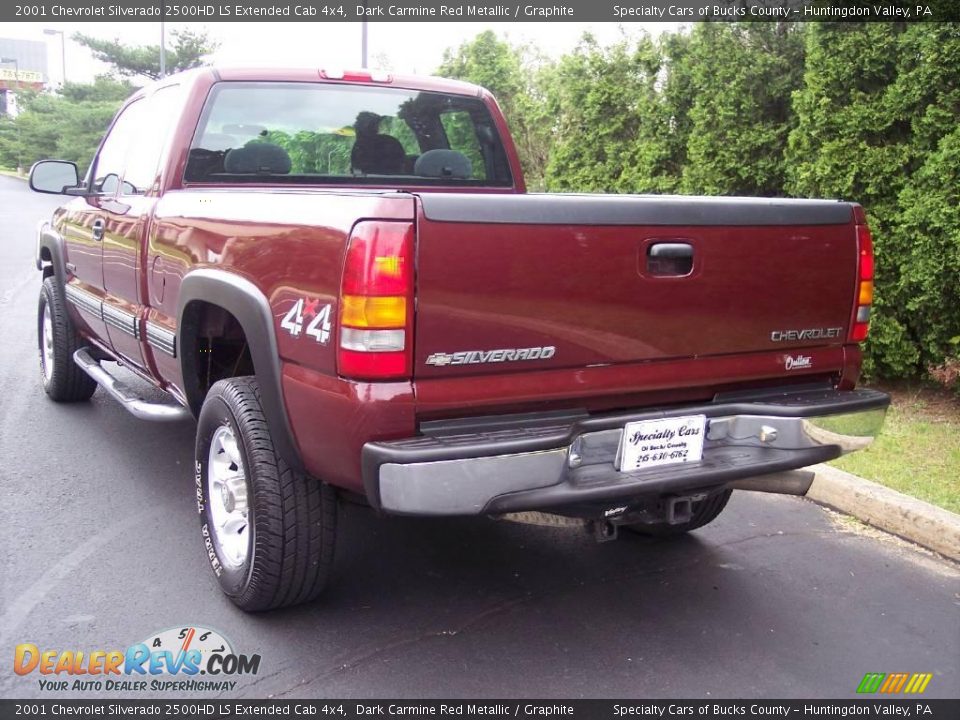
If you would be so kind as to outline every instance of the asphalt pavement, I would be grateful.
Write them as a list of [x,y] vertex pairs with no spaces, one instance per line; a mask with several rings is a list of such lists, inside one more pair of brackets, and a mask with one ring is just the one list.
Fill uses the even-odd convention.
[[41,692],[36,673],[21,678],[11,671],[15,645],[32,642],[42,649],[119,650],[167,628],[194,626],[215,629],[232,642],[235,651],[262,655],[260,673],[240,679],[232,697],[531,697],[535,698],[646,697],[851,697],[866,672],[934,673],[926,697],[960,697],[960,572],[957,565],[844,519],[804,499],[737,492],[717,522],[678,541],[628,537],[602,545],[578,531],[491,521],[378,518],[368,508],[343,507],[334,579],[326,596],[308,606],[258,615],[242,614],[220,593],[201,546],[191,474],[194,425],[153,425],[133,418],[100,391],[88,404],[56,405],[41,390],[35,335],[39,274],[33,266],[34,226],[60,199],[30,193],[23,182],[0,176],[0,488],[0,697],[84,697],[79,694]]

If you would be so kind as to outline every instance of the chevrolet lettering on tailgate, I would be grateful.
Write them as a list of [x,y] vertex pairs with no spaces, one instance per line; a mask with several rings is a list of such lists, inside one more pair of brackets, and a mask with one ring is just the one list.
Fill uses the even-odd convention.
[[773,342],[796,341],[803,341],[839,338],[842,331],[842,327],[834,327],[830,328],[813,328],[798,330],[772,331],[770,337]]

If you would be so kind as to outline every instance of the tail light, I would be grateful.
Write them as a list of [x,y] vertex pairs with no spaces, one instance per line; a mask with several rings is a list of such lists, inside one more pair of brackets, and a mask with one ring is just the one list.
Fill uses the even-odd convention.
[[354,226],[347,247],[341,284],[338,361],[338,371],[341,376],[357,379],[378,380],[409,378],[412,374],[413,272],[413,227],[410,223],[386,221],[361,221]]
[[858,206],[855,209],[856,232],[858,251],[857,293],[850,333],[850,340],[854,342],[861,342],[865,340],[868,334],[870,317],[874,291],[874,259],[872,238],[862,208]]

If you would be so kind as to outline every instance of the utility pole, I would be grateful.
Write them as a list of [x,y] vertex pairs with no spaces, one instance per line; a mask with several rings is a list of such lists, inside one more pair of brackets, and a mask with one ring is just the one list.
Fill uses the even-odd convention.
[[161,19],[160,24],[160,79],[164,78],[166,74],[165,39],[165,28],[164,23]]
[[361,44],[361,68],[366,69],[368,65],[368,24],[366,18],[366,13],[368,0],[364,0],[363,4],[364,14],[364,18],[362,21]]
[[365,69],[368,67],[368,25],[367,21],[363,21],[362,26],[362,68]]

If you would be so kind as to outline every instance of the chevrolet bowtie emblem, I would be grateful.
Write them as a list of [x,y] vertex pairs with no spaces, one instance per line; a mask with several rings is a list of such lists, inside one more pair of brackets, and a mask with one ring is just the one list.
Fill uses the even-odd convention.
[[427,365],[440,366],[450,365],[453,361],[453,356],[449,354],[440,352],[442,353],[434,353],[428,356],[425,362]]

